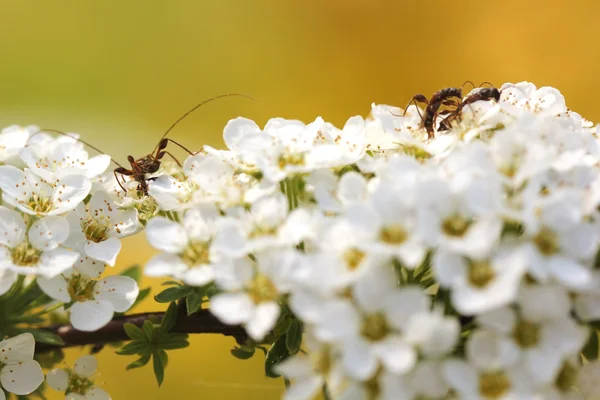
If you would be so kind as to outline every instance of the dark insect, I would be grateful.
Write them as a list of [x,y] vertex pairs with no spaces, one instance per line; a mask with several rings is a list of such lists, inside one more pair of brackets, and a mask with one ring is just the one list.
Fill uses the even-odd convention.
[[[130,164],[130,169],[125,168],[111,157],[111,161],[117,166],[113,173],[118,184],[123,191],[128,192],[123,184],[125,183],[124,178],[119,179],[118,174],[122,176],[130,176],[138,183],[137,190],[148,196],[148,182],[157,179],[146,175],[157,172],[160,168],[163,157],[168,154],[181,168],[181,163],[169,152],[165,150],[170,141],[192,155],[198,154],[192,152],[181,144],[171,139],[166,137],[174,127],[190,114],[199,108],[203,105],[218,99],[231,96],[239,96],[248,98],[253,100],[253,98],[244,94],[234,93],[228,93],[211,98],[196,105],[173,123],[162,136],[152,153],[138,159],[130,155],[126,158]],[[86,145],[101,154],[106,154],[94,146],[81,139],[78,139],[66,133],[52,129],[41,129],[31,137],[43,132],[50,132],[60,134],[74,139]]]
[[253,99],[247,95],[235,93],[230,93],[217,96],[202,102],[198,104],[187,112],[172,124],[162,136],[152,153],[137,159],[130,155],[126,158],[130,164],[130,169],[120,166],[113,171],[117,182],[123,191],[128,192],[123,185],[124,181],[119,180],[117,173],[123,176],[130,176],[138,183],[137,190],[143,193],[144,195],[148,195],[148,182],[157,178],[148,178],[147,175],[157,172],[161,165],[161,161],[165,155],[169,155],[180,166],[179,161],[169,152],[165,150],[169,142],[173,143],[192,155],[198,154],[192,152],[181,144],[171,139],[166,137],[175,126],[190,114],[199,108],[203,105],[218,99],[231,96],[239,96]]
[[456,108],[452,111],[447,110],[439,115],[448,115],[441,122],[437,131],[440,132],[448,130],[451,128],[453,121],[459,121],[462,115],[463,108],[477,101],[488,101],[493,100],[497,102],[500,100],[501,91],[494,87],[480,87],[480,88],[466,97],[460,102],[457,104]]
[[417,104],[418,103],[423,103],[427,104],[424,115],[419,112],[421,119],[421,127],[426,129],[429,139],[434,138],[434,124],[440,108],[442,105],[447,106],[453,106],[457,107],[462,97],[462,88],[446,88],[434,93],[429,101],[423,94],[415,94],[406,107],[404,115],[405,115],[406,110],[411,103]]

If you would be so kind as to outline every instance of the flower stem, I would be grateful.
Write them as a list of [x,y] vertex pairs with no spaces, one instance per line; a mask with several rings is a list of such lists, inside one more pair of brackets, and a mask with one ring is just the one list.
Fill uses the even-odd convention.
[[[86,332],[78,331],[70,325],[56,325],[46,328],[60,337],[65,344],[61,346],[43,343],[36,343],[36,353],[42,353],[56,349],[88,345],[101,345],[113,342],[126,341],[130,340],[123,328],[124,323],[132,323],[140,328],[146,319],[161,320],[165,312],[150,312],[116,317],[101,329],[93,332]],[[221,322],[207,310],[203,309],[189,316],[187,314],[184,307],[180,307],[176,322],[171,332],[194,334],[219,334],[234,337],[238,344],[243,344],[248,340],[244,328],[238,325],[227,325]]]

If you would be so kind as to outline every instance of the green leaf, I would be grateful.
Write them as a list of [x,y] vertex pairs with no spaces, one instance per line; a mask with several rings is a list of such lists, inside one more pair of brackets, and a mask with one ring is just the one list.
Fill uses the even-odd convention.
[[154,296],[155,300],[160,303],[168,303],[177,301],[187,296],[192,292],[193,288],[186,286],[173,286],[175,287],[170,287],[164,290],[158,294]]
[[301,346],[302,340],[303,328],[301,322],[296,319],[294,319],[288,329],[286,336],[286,346],[288,351],[291,355],[296,354],[299,350]]
[[180,286],[184,286],[179,282],[171,280],[169,280],[162,283],[161,282],[161,286],[173,286],[171,285]]
[[275,372],[274,369],[275,366],[284,360],[289,356],[289,352],[286,345],[286,335],[282,335],[277,339],[269,350],[266,357],[265,364],[265,373],[267,377],[278,378],[280,375]]
[[251,347],[253,348],[235,348],[230,351],[233,356],[239,359],[244,360],[249,359],[253,356],[255,352],[255,348]]
[[155,353],[158,354],[160,360],[164,368],[166,368],[168,363],[168,356],[165,350],[159,350]]
[[142,275],[141,272],[141,268],[140,266],[136,264],[128,268],[119,275],[124,276],[125,276],[129,277],[133,279],[137,282],[139,283]]
[[157,353],[153,353],[153,368],[159,388],[161,386],[164,379],[164,366],[160,358]]
[[124,323],[123,327],[125,332],[131,340],[147,341],[146,335],[142,329],[131,323]]
[[126,366],[126,370],[143,367],[145,365],[149,362],[151,355],[152,354],[148,353],[146,354],[145,354],[137,360],[131,363]]
[[586,357],[587,360],[592,361],[598,359],[599,351],[599,342],[598,333],[596,330],[592,330],[588,340],[581,353]]
[[116,353],[120,355],[124,355],[143,354],[149,348],[149,344],[144,341],[135,341],[128,343],[116,351]]
[[202,302],[202,296],[199,292],[195,291],[193,291],[186,297],[186,301],[187,315],[189,316],[196,312],[200,309]]
[[50,331],[43,329],[23,329],[24,332],[28,332],[32,334],[36,342],[59,346],[63,346],[65,344],[61,337]]
[[142,327],[145,335],[148,341],[151,342],[154,340],[155,333],[155,329],[153,323],[148,319],[146,319],[143,323]]
[[288,331],[290,326],[292,322],[292,319],[288,318],[284,318],[279,321],[278,322],[274,329],[275,337],[278,337],[284,334]]
[[189,342],[186,340],[182,341],[174,341],[166,343],[164,343],[160,345],[161,349],[168,350],[175,350],[184,348],[189,347]]
[[168,333],[172,329],[176,322],[177,318],[178,308],[177,303],[172,302],[163,316],[161,322],[159,329],[159,334],[163,334]]

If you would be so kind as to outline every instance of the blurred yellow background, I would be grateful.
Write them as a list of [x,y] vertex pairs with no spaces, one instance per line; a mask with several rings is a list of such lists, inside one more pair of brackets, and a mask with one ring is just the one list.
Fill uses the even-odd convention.
[[[371,101],[404,106],[414,93],[430,94],[440,88],[460,85],[467,79],[476,83],[490,81],[498,86],[504,82],[530,80],[539,86],[551,85],[564,92],[568,106],[591,120],[600,120],[599,95],[600,91],[598,17],[600,3],[593,1],[492,1],[315,0],[293,1],[286,0],[54,1],[0,1],[0,50],[0,121],[2,125],[35,123],[43,127],[81,133],[84,138],[122,162],[128,154],[140,156],[151,150],[164,130],[191,106],[204,99],[228,92],[242,92],[259,99],[254,102],[234,97],[207,105],[176,128],[172,137],[197,150],[204,143],[221,146],[222,128],[228,119],[242,114],[263,124],[269,117],[279,116],[310,121],[319,115],[341,126],[350,115],[369,113]],[[125,373],[124,366],[134,358],[117,356],[109,349],[100,354],[101,382],[115,399],[279,399],[284,382],[264,379],[261,355],[247,361],[238,361],[228,354],[234,340],[217,336],[194,337],[190,349],[171,352],[164,387],[157,389],[150,367]],[[127,240],[117,268],[147,261],[153,253],[142,235]],[[148,300],[138,311],[163,308]],[[70,365],[81,352],[75,349],[67,354]],[[62,398],[54,391],[49,399]]]

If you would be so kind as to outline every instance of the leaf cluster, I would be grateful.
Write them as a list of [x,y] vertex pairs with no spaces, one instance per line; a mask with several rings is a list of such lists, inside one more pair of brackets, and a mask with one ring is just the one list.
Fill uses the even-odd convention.
[[115,352],[120,355],[139,355],[138,359],[130,363],[126,368],[127,370],[141,367],[149,363],[151,359],[158,386],[161,385],[164,379],[164,372],[168,362],[167,350],[173,350],[185,348],[189,346],[188,335],[183,333],[172,333],[171,331],[177,320],[178,310],[177,304],[172,302],[158,324],[147,318],[143,323],[141,328],[131,323],[125,323],[123,327],[127,335],[132,341],[126,344]]

